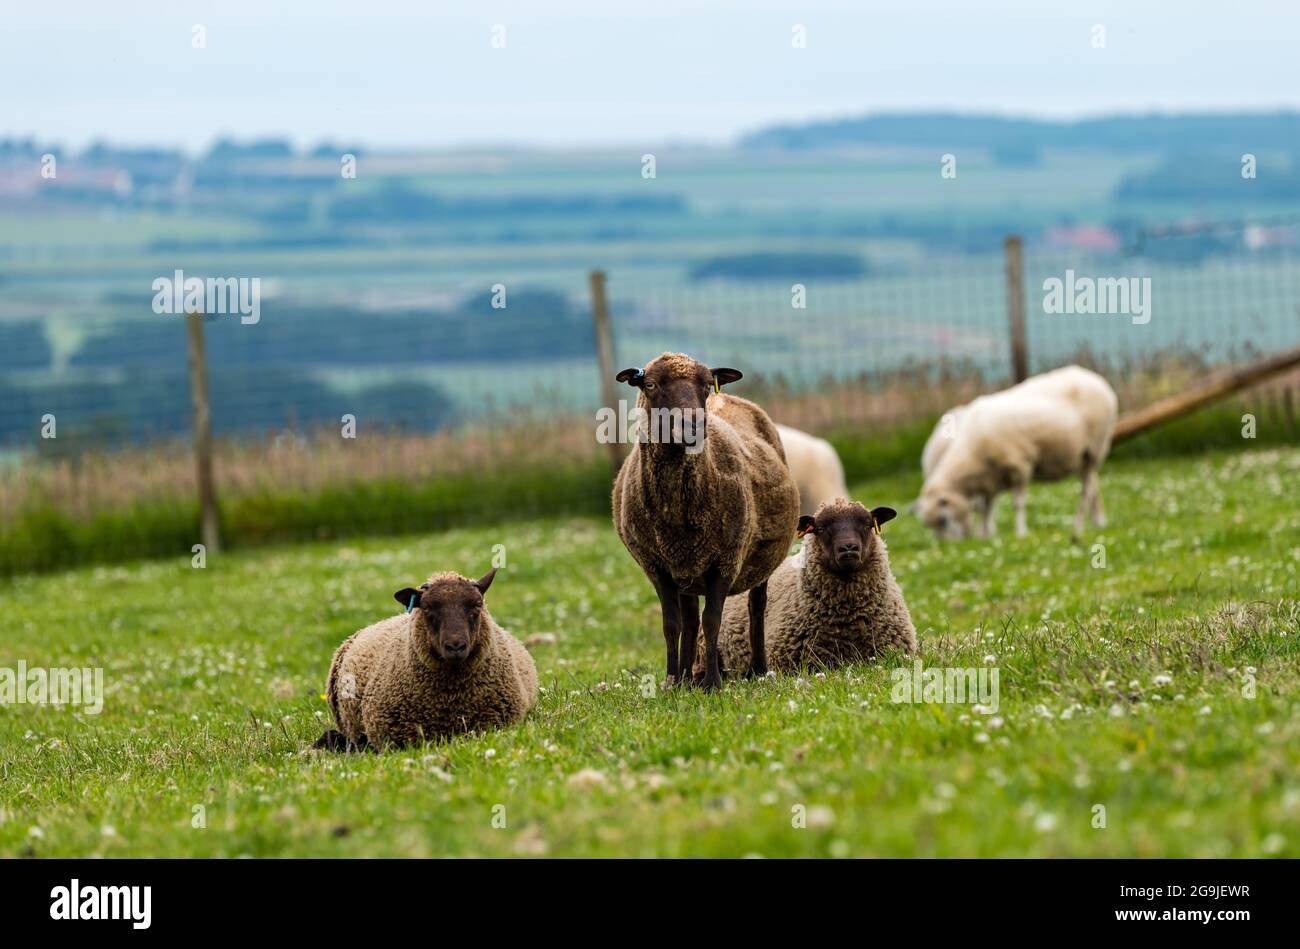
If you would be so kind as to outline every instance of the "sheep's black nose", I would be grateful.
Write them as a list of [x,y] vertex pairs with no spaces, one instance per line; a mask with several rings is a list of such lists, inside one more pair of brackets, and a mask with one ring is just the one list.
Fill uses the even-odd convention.
[[861,549],[859,543],[849,542],[848,542],[837,545],[837,554],[842,555],[852,553],[859,553]]
[[450,654],[459,654],[464,653],[467,649],[467,642],[463,641],[454,641],[445,643],[444,648]]

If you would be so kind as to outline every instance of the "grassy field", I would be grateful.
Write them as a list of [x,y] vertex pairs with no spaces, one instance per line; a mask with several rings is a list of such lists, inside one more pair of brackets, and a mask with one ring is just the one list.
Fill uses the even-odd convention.
[[[911,606],[926,667],[997,667],[1001,686],[996,715],[959,705],[893,703],[891,670],[911,663],[899,656],[834,672],[730,684],[718,695],[642,688],[664,673],[655,597],[604,519],[576,518],[468,528],[432,535],[266,548],[212,558],[202,571],[177,558],[0,581],[0,666],[103,666],[106,691],[102,713],[27,704],[0,707],[0,856],[714,855],[719,856],[1300,856],[1300,512],[1295,505],[1300,449],[1218,452],[1199,458],[1115,460],[1102,475],[1112,526],[1073,545],[1067,534],[1078,485],[1037,486],[1030,495],[1031,538],[1013,539],[1005,506],[1000,539],[939,547],[906,514],[886,529],[895,570]],[[306,750],[327,724],[321,694],[331,652],[348,633],[392,611],[392,592],[438,569],[485,572],[498,544],[508,559],[487,600],[498,620],[523,638],[551,633],[533,648],[545,689],[539,706],[519,728],[383,755],[330,755]],[[898,475],[854,486],[857,498],[902,509],[918,488],[916,475]]]

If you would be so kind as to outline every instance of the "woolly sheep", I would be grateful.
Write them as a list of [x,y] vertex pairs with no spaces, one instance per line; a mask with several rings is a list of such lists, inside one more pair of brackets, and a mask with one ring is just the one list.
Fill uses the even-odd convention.
[[[770,668],[788,673],[803,668],[829,668],[873,657],[886,648],[914,653],[917,638],[910,614],[892,572],[885,544],[877,529],[897,515],[893,509],[881,506],[871,510],[859,503],[839,498],[821,504],[815,514],[800,517],[800,532],[806,535],[800,553],[786,559],[769,580],[766,620],[766,649]],[[720,648],[726,670],[743,668],[749,660],[748,616],[740,597],[730,597],[724,609]]]
[[398,746],[519,722],[538,699],[538,682],[534,661],[521,643],[497,625],[484,606],[484,597],[496,573],[495,568],[477,581],[452,573],[436,573],[417,589],[405,588],[394,595],[409,610],[364,628],[347,639],[336,651],[329,672],[326,696],[338,730],[325,733],[316,746],[335,749]]
[[762,409],[750,401],[719,392],[719,387],[743,378],[738,369],[712,369],[682,353],[664,353],[640,369],[624,369],[616,378],[639,389],[637,408],[653,420],[649,430],[642,433],[619,471],[613,491],[613,519],[619,537],[650,580],[659,596],[667,655],[667,684],[686,678],[695,665],[696,639],[700,621],[698,596],[704,595],[703,621],[705,660],[698,683],[709,690],[722,685],[717,646],[725,597],[747,591],[756,644],[751,653],[750,673],[766,673],[762,629],[767,579],[787,554],[798,519],[798,491],[789,472],[776,428]]
[[787,463],[800,495],[800,515],[812,514],[822,502],[837,497],[847,497],[843,466],[833,446],[828,441],[777,423],[776,428],[781,440]]
[[972,534],[971,515],[982,515],[981,535],[990,537],[994,530],[993,509],[997,495],[1010,488],[1014,496],[1017,537],[1026,535],[1025,506],[1027,487],[1031,480],[1054,481],[1075,473],[1081,474],[1082,494],[1074,525],[1075,536],[1081,534],[1088,511],[1099,528],[1105,521],[1097,471],[1109,452],[1118,409],[1116,393],[1100,375],[1073,365],[1042,374],[995,394],[983,396],[963,408],[950,440],[927,476],[915,509],[923,522],[941,538],[958,539]]
[[969,409],[969,404],[952,408],[940,418],[922,451],[921,464],[923,479],[928,478],[952,442],[961,419]]

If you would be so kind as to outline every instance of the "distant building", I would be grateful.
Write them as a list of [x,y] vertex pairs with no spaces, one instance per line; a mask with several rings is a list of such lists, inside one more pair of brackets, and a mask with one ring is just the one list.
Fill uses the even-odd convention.
[[1117,252],[1122,245],[1122,240],[1116,232],[1106,227],[1098,225],[1079,225],[1075,226],[1058,226],[1048,229],[1044,236],[1044,244],[1051,250],[1080,250],[1096,252]]
[[1292,247],[1300,243],[1300,236],[1296,226],[1268,226],[1253,224],[1245,228],[1243,234],[1243,243],[1248,250],[1255,251],[1279,247]]

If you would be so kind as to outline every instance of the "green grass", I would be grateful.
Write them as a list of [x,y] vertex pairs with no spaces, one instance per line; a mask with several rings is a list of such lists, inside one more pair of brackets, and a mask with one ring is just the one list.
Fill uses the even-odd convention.
[[[1073,545],[1067,535],[1077,484],[1035,486],[1030,495],[1031,538],[1011,538],[1006,504],[1000,539],[939,547],[906,515],[886,529],[893,561],[918,627],[925,666],[998,667],[1001,705],[994,717],[965,706],[892,703],[891,670],[908,664],[899,656],[828,673],[730,684],[719,694],[641,688],[662,676],[662,644],[653,594],[604,519],[578,518],[468,527],[437,534],[262,548],[213,558],[199,571],[184,557],[0,581],[0,666],[103,666],[107,692],[102,713],[28,705],[0,707],[0,856],[594,855],[1300,856],[1300,517],[1290,485],[1300,484],[1300,449],[1221,452],[1198,458],[1116,460],[1102,475],[1112,526]],[[483,572],[500,544],[508,561],[487,599],[498,621],[523,637],[552,632],[557,641],[534,647],[545,692],[521,727],[383,755],[328,755],[305,750],[327,724],[320,694],[331,652],[348,633],[393,611],[392,592],[437,569]],[[855,485],[859,499],[901,507],[916,493],[918,476],[906,473]],[[1106,827],[1093,827],[1095,805],[1106,807]],[[807,827],[791,826],[802,807]]]
[[[221,534],[226,547],[239,548],[293,540],[342,538],[357,535],[395,535],[468,524],[485,524],[549,513],[596,514],[609,510],[609,466],[604,458],[582,464],[556,463],[541,478],[534,469],[500,469],[490,479],[464,474],[438,476],[418,484],[398,481],[361,481],[341,483],[313,492],[282,490],[227,498],[221,502]],[[0,577],[79,564],[120,562],[140,557],[187,553],[200,536],[198,503],[180,504],[174,501],[142,502],[86,518],[74,516],[47,502],[23,511],[0,537]]]

